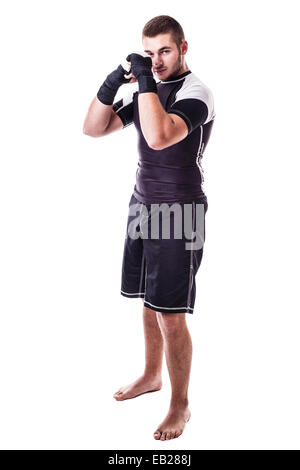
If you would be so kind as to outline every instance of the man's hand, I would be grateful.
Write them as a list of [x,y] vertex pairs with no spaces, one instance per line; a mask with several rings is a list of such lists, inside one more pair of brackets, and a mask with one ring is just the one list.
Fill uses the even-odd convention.
[[98,99],[105,105],[109,105],[113,104],[114,99],[117,92],[120,86],[125,83],[131,83],[131,79],[125,78],[126,73],[130,70],[127,64],[120,64],[115,70],[108,75],[99,90],[97,94]]
[[128,77],[135,78],[135,82],[137,80],[139,84],[139,93],[153,92],[157,94],[157,87],[152,72],[152,61],[150,56],[142,52],[130,53],[126,58],[131,67],[131,73],[126,76]]
[[131,70],[131,63],[126,60],[124,60],[121,64],[123,68],[127,73],[127,75],[125,72],[124,77],[129,80],[130,80],[129,83],[133,83],[137,81],[135,76],[133,74]]
[[152,61],[149,55],[146,54],[141,52],[135,52],[137,53],[132,53],[127,56],[126,60],[130,62],[131,66],[131,70],[136,79],[138,80],[140,76],[148,76],[152,77],[153,76],[152,71]]

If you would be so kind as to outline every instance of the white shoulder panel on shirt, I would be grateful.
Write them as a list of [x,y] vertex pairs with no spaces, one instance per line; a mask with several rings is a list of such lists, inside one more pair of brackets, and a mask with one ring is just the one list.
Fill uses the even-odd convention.
[[215,118],[214,105],[214,101],[213,96],[211,91],[194,73],[190,73],[185,77],[184,82],[182,86],[178,91],[175,96],[175,100],[173,104],[178,101],[185,99],[198,99],[202,101],[207,105],[208,111],[208,115],[205,124]]
[[139,89],[138,82],[133,82],[135,83],[130,84],[131,88],[127,95],[126,94],[123,98],[123,107],[129,104],[133,101],[133,97],[134,93],[138,91]]

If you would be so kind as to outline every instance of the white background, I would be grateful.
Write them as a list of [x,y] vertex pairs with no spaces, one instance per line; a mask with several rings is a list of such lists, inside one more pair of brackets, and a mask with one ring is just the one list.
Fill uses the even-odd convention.
[[[299,371],[299,157],[299,49],[297,1],[249,1],[165,2],[35,1],[1,1],[1,81],[0,94],[1,128],[0,210],[1,302],[0,355],[1,359],[0,446],[6,449],[299,449],[300,390]],[[206,238],[203,260],[197,278],[197,296],[194,314],[187,317],[194,348],[189,397],[192,416],[182,436],[169,442],[154,441],[152,434],[169,409],[170,385],[165,362],[162,391],[117,403],[112,396],[119,387],[135,380],[143,372],[144,356],[141,301],[120,297],[121,264],[129,199],[132,193],[138,156],[135,126],[96,140],[83,134],[82,128],[87,109],[104,79],[128,53],[141,48],[141,31],[146,21],[161,13],[175,17],[184,29],[189,48],[186,58],[189,68],[212,90],[215,101],[216,120],[203,161],[208,209],[206,220]],[[127,92],[124,84],[117,97]]]

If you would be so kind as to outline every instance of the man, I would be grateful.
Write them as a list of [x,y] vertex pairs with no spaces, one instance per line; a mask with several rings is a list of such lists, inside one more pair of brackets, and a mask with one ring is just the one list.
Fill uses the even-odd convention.
[[[128,55],[126,65],[121,65],[108,76],[90,106],[84,125],[84,133],[94,137],[101,137],[134,123],[138,133],[139,161],[135,188],[129,204],[130,209],[139,205],[141,213],[149,214],[150,209],[164,203],[169,208],[175,204],[181,209],[192,206],[192,228],[196,226],[196,206],[201,205],[205,213],[208,207],[207,200],[202,188],[203,174],[201,159],[209,138],[215,115],[212,92],[189,70],[185,60],[188,45],[181,27],[175,19],[162,15],[152,19],[144,26],[142,39],[145,53],[132,53]],[[203,247],[188,251],[184,240],[174,236],[165,240],[159,228],[159,237],[132,237],[127,235],[124,250],[121,294],[130,298],[143,298],[143,319],[145,342],[145,371],[135,382],[119,389],[113,396],[119,401],[135,397],[144,393],[160,390],[162,386],[161,375],[163,355],[164,350],[172,388],[172,394],[168,414],[153,434],[156,440],[168,440],[180,436],[191,414],[188,405],[188,391],[192,354],[192,344],[185,317],[186,312],[192,314],[195,300],[195,276],[202,260]],[[123,99],[113,103],[118,87],[124,83],[132,83],[130,91]],[[147,228],[152,229],[154,214],[145,218],[144,223],[139,219],[138,229],[142,232]],[[128,227],[132,224],[135,214],[131,211],[128,218]],[[160,81],[156,82],[153,72]]]

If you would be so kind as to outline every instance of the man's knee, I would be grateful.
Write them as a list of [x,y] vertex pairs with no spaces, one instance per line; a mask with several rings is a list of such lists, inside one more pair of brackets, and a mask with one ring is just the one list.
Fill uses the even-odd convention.
[[157,318],[161,327],[166,334],[172,334],[180,332],[185,324],[185,313],[166,313],[156,312],[157,316]]

